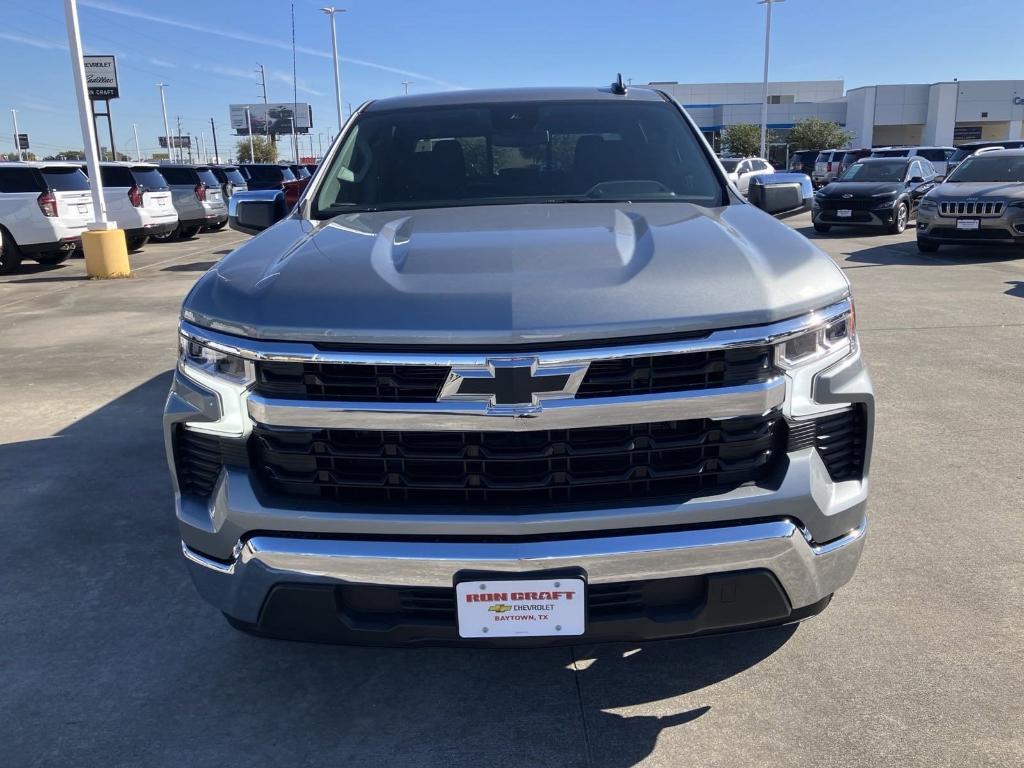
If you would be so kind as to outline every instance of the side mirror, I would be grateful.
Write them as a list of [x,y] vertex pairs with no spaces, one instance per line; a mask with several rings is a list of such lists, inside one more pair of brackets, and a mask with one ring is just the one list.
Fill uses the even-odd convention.
[[234,230],[248,234],[257,234],[267,229],[285,217],[287,213],[283,192],[279,190],[260,190],[256,191],[239,192],[232,195],[229,201],[229,226]]
[[913,176],[909,181],[916,184],[922,183],[925,181],[923,177],[919,176]]

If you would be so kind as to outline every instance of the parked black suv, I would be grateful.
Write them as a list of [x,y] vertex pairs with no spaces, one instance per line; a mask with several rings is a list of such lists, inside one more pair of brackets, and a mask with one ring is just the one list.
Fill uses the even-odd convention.
[[225,200],[229,200],[235,192],[246,191],[248,188],[246,180],[236,165],[213,165],[209,167],[220,183]]
[[296,176],[288,166],[266,163],[249,164],[245,163],[238,166],[241,173],[245,179],[249,190],[271,190],[282,189],[285,182],[296,182]]
[[884,226],[890,233],[898,234],[904,231],[911,217],[915,215],[920,198],[935,186],[936,174],[929,161],[922,157],[905,158],[864,158],[853,164],[836,180],[815,194],[812,206],[812,218],[815,230],[822,233],[829,231],[833,225]]
[[790,154],[789,170],[798,173],[803,173],[809,176],[813,173],[816,159],[820,150],[801,150]]

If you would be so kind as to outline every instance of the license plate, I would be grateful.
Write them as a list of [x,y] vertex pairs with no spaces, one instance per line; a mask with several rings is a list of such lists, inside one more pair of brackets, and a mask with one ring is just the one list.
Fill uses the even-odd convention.
[[156,202],[158,202],[158,206],[163,207],[167,206],[166,205],[166,200],[161,198]]
[[580,578],[559,578],[555,579],[501,580],[473,580],[456,583],[457,614],[459,635],[464,638],[578,636],[584,634],[586,613],[585,582]]
[[87,213],[88,209],[88,205],[81,205],[81,204],[77,206],[77,207],[79,214],[83,214]]
[[836,211],[838,217],[846,218],[852,216],[852,209],[840,209]]
[[956,223],[956,229],[961,230],[978,230],[980,227],[980,221],[976,219],[958,219]]

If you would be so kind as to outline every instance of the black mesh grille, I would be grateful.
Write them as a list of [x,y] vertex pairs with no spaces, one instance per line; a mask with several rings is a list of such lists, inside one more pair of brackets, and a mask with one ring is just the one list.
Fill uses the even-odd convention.
[[261,362],[256,365],[257,373],[256,391],[269,397],[323,400],[376,402],[431,402],[436,400],[449,371],[447,366],[415,366],[325,363]]
[[778,413],[720,421],[696,420],[620,426],[521,432],[441,432],[289,429],[258,426],[251,437],[252,464],[270,488],[280,493],[313,496],[334,500],[405,504],[510,505],[599,502],[613,499],[670,496],[687,496],[720,491],[766,478],[782,454],[784,437]]
[[974,240],[1012,240],[1014,236],[1011,232],[1001,228],[981,228],[973,230],[961,230],[950,227],[933,227],[927,236],[939,238]]
[[849,409],[833,415],[790,423],[787,450],[794,451],[813,446],[817,449],[833,481],[859,479],[863,476],[866,441],[866,419],[863,406],[857,405]]
[[593,361],[577,393],[577,398],[587,398],[683,391],[746,384],[767,381],[773,374],[771,348],[758,346],[738,349]]
[[244,441],[218,437],[191,431],[179,425],[174,434],[175,463],[180,493],[202,496],[210,496],[223,465],[247,466],[248,456]]
[[[591,365],[578,391],[577,398],[588,398],[683,391],[762,382],[773,376],[770,347],[758,347],[594,361]],[[259,362],[257,366],[256,392],[269,398],[371,402],[431,402],[436,400],[449,372],[448,366],[379,365],[308,362]]]

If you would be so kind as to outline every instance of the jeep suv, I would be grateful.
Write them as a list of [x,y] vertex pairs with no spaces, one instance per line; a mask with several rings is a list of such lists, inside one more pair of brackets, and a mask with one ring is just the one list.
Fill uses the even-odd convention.
[[672,637],[794,622],[818,613],[852,576],[862,549],[874,411],[872,389],[856,337],[851,288],[837,265],[811,242],[738,196],[691,118],[663,91],[616,87],[462,91],[376,100],[358,110],[292,211],[280,190],[248,191],[231,199],[231,226],[256,235],[200,278],[182,305],[179,357],[163,420],[183,552],[198,591],[242,630],[270,636],[372,644],[464,643],[526,645]]
[[970,156],[963,160],[944,182],[927,193],[919,204],[917,225],[917,245],[921,252],[936,252],[941,244],[1000,245],[1024,245],[1024,148],[1009,150],[991,150]]

